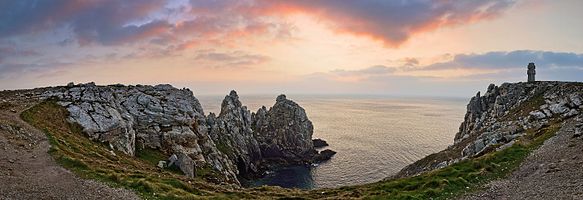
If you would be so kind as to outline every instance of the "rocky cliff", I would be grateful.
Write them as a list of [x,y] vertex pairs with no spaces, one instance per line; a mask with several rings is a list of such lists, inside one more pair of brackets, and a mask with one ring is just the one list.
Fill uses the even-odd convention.
[[402,169],[395,177],[405,177],[434,169],[441,168],[468,158],[477,157],[493,151],[498,151],[512,145],[516,139],[530,131],[535,131],[552,123],[559,123],[569,118],[582,115],[583,109],[583,84],[579,83],[557,82],[529,82],[527,83],[505,83],[499,86],[491,84],[483,95],[479,92],[469,101],[464,120],[455,136],[453,145],[438,153],[430,155]]
[[141,85],[133,86],[114,85],[106,86],[97,86],[90,82],[89,84],[70,84],[66,87],[59,87],[49,90],[42,96],[55,99],[70,112],[69,121],[80,124],[87,136],[93,140],[108,144],[111,149],[130,155],[135,155],[146,149],[156,150],[168,155],[175,155],[177,166],[188,176],[196,176],[196,170],[208,167],[218,172],[222,178],[221,182],[239,183],[239,178],[249,178],[257,176],[272,165],[307,163],[323,160],[321,155],[315,150],[312,141],[313,128],[303,109],[293,101],[286,99],[284,95],[279,96],[274,106],[268,110],[263,106],[255,115],[242,105],[236,92],[232,91],[222,102],[221,111],[218,116],[213,113],[205,116],[201,105],[189,89],[177,89],[169,85],[145,86]]

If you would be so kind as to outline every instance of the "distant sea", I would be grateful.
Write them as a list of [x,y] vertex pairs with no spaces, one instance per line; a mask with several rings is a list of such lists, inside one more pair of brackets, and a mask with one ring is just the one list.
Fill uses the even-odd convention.
[[[329,148],[338,153],[329,161],[313,167],[299,166],[280,169],[262,179],[256,180],[248,184],[252,186],[267,185],[276,185],[289,188],[300,188],[305,189],[343,186],[375,182],[396,173],[402,168],[409,164],[430,154],[444,149],[451,144],[465,113],[465,107],[468,99],[444,98],[404,98],[369,96],[357,96],[341,95],[337,96],[303,95],[287,95],[287,99],[292,99],[305,109],[309,118],[314,124],[314,138],[322,138],[330,144]],[[254,112],[263,105],[268,108],[274,104],[276,96],[258,95],[250,96],[240,95],[241,102]],[[210,112],[219,113],[222,100],[225,96],[197,96],[202,105],[206,115]]]

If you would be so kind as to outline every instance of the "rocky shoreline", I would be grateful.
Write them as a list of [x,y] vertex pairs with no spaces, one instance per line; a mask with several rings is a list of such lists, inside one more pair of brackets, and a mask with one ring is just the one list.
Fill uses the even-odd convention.
[[552,123],[557,123],[579,116],[583,113],[583,84],[574,82],[538,81],[537,82],[515,83],[505,83],[499,86],[490,84],[483,95],[479,92],[469,101],[464,120],[461,124],[459,130],[454,139],[454,144],[442,151],[428,156],[405,167],[397,174],[387,179],[402,178],[445,167],[463,160],[478,157],[493,151],[499,151],[514,144],[516,139],[524,135],[530,130],[538,130],[548,126]]
[[98,86],[93,83],[75,85],[71,83],[64,87],[50,88],[42,94],[42,98],[55,100],[70,112],[69,121],[80,125],[89,138],[95,141],[107,144],[111,149],[132,156],[145,149],[155,150],[174,158],[174,163],[189,177],[196,177],[196,171],[205,168],[210,168],[221,175],[219,182],[240,185],[239,179],[252,179],[262,176],[267,170],[283,166],[317,163],[330,159],[336,152],[330,150],[317,151],[312,140],[313,126],[302,107],[282,95],[278,96],[274,105],[270,108],[263,107],[253,113],[240,103],[237,92],[231,91],[223,100],[219,114],[210,113],[206,117],[198,100],[189,89],[178,89],[168,85],[147,86],[143,85],[129,86],[120,85]]

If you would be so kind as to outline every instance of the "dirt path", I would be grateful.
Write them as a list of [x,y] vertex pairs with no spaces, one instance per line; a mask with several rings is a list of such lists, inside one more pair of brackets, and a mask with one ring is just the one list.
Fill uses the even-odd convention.
[[50,146],[44,134],[20,119],[19,115],[25,108],[34,104],[35,102],[32,98],[10,99],[4,94],[0,94],[0,199],[113,199],[140,199],[137,195],[131,191],[123,189],[112,188],[102,183],[89,180],[85,180],[77,177],[72,173],[58,165],[47,152]]
[[[577,137],[573,136],[578,125],[583,123],[582,115],[577,119],[572,119],[566,122],[554,137],[548,140],[538,149],[531,154],[521,165],[519,169],[511,174],[508,178],[492,182],[486,185],[482,191],[464,196],[460,199],[545,199],[583,199],[583,136]],[[583,129],[582,126],[577,129]]]

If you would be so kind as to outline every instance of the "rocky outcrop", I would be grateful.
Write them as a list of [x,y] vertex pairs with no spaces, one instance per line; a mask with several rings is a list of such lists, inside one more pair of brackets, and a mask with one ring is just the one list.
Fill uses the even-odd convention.
[[313,127],[312,123],[307,117],[304,109],[294,102],[287,99],[285,95],[281,95],[277,97],[275,105],[268,110],[264,107],[258,110],[257,114],[253,114],[253,126],[257,133],[258,139],[260,142],[260,148],[264,158],[274,160],[283,159],[288,162],[300,163],[308,161],[317,154],[312,142]]
[[226,154],[237,167],[239,176],[248,179],[262,175],[268,169],[276,166],[302,164],[326,161],[336,153],[328,149],[323,155],[316,151],[312,143],[313,126],[303,109],[296,103],[287,99],[284,94],[277,97],[275,105],[269,109],[262,107],[256,113],[252,113],[240,102],[236,91],[232,91],[224,98],[219,116],[211,113],[207,118],[211,138],[213,139],[219,150]]
[[49,91],[43,95],[47,97],[57,98],[60,104],[70,112],[69,120],[79,124],[83,127],[83,131],[93,140],[109,144],[111,148],[129,155],[135,155],[137,151],[147,148],[159,150],[169,155],[174,154],[179,155],[180,168],[189,176],[194,176],[193,168],[208,165],[220,172],[226,182],[238,183],[236,176],[236,167],[227,156],[220,152],[208,134],[208,129],[201,105],[189,89],[176,89],[169,85],[145,86],[123,86],[119,85],[105,86],[97,86],[92,83],[65,87]]
[[187,176],[196,176],[197,168],[211,167],[222,175],[222,182],[239,183],[238,178],[251,178],[260,174],[267,168],[273,165],[307,163],[329,159],[333,154],[326,152],[323,156],[315,150],[312,141],[313,126],[307,117],[303,108],[283,95],[278,97],[274,106],[268,110],[264,106],[256,113],[251,113],[239,100],[238,94],[234,90],[224,98],[218,117],[212,112],[206,117],[199,102],[188,89],[177,89],[169,85],[145,86],[126,86],[120,85],[100,86],[91,83],[76,85],[72,84],[51,89],[42,95],[46,98],[54,98],[70,112],[69,121],[79,124],[90,139],[108,144],[111,148],[129,155],[138,155],[142,149],[153,149],[177,157],[176,164]]
[[[583,91],[581,86],[575,83],[551,82],[530,82],[528,83],[503,84],[499,87],[490,84],[485,95],[481,97],[479,93],[474,97],[470,101],[464,122],[460,125],[460,130],[455,137],[455,143],[461,143],[466,145],[461,154],[462,157],[480,155],[483,150],[492,149],[488,147],[503,145],[524,134],[526,129],[539,128],[549,123],[549,120],[559,120],[575,116],[579,114],[581,109],[581,99],[583,96]],[[469,144],[465,144],[470,140]]]
[[322,148],[330,145],[324,140],[317,138],[318,139],[313,139],[312,141],[315,148]]
[[462,160],[483,155],[489,152],[503,149],[512,145],[516,139],[525,134],[529,130],[535,131],[552,123],[556,123],[575,116],[582,116],[583,106],[583,84],[579,83],[559,82],[529,82],[525,83],[505,83],[499,86],[489,85],[483,96],[479,91],[468,103],[464,120],[461,124],[459,130],[454,139],[454,144],[442,151],[428,156],[402,169],[395,177],[404,177],[435,169],[444,167]]
[[239,101],[239,97],[235,91],[231,91],[222,102],[220,114],[217,118],[214,113],[210,113],[207,118],[207,122],[210,129],[210,134],[218,149],[228,156],[236,165],[238,170],[238,175],[247,178],[256,174],[260,173],[259,166],[262,156],[257,139],[251,125],[252,123],[251,112]]

